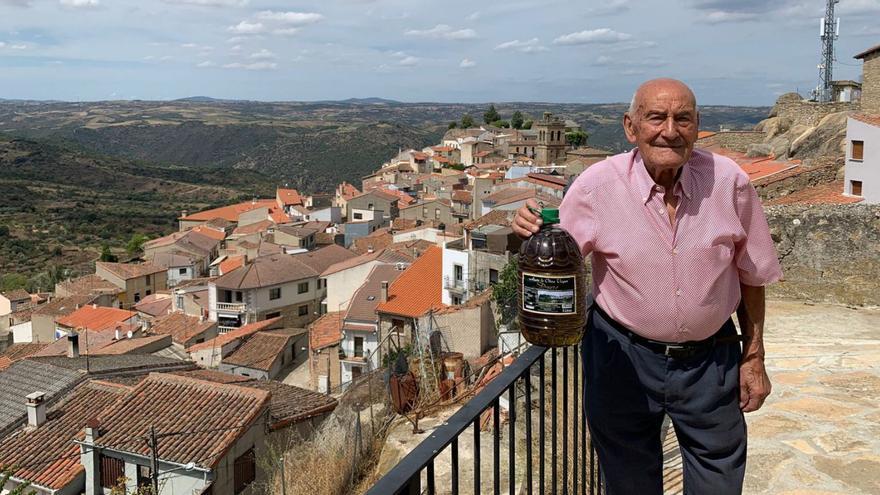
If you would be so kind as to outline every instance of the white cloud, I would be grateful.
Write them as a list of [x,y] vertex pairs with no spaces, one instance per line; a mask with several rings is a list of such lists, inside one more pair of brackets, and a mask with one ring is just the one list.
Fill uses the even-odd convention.
[[198,48],[199,46],[198,44],[192,43],[185,43],[180,45],[181,48],[188,48],[186,49],[193,48]]
[[596,43],[614,43],[631,39],[632,35],[625,33],[618,32],[608,28],[600,28],[598,29],[581,31],[567,34],[556,38],[552,43],[560,45],[578,45]]
[[318,13],[296,12],[291,11],[285,12],[279,12],[268,10],[259,12],[254,16],[258,19],[266,21],[272,21],[294,26],[299,26],[316,23],[322,20],[324,16]]
[[221,66],[226,69],[240,69],[257,71],[260,70],[273,70],[277,69],[277,63],[271,62],[258,62],[247,64],[240,63],[236,62],[237,63],[232,63]]
[[28,48],[28,46],[24,44],[8,44],[4,42],[0,42],[0,48],[7,48],[15,50],[24,50]]
[[629,10],[629,6],[630,0],[613,0],[604,2],[602,5],[588,9],[586,13],[591,16],[602,16],[618,14]]
[[273,34],[281,36],[291,36],[297,34],[300,30],[300,28],[290,27],[292,28],[286,28],[276,29],[272,31],[272,35]]
[[477,64],[476,62],[470,59],[466,58],[464,58],[461,62],[459,66],[461,68],[466,69],[475,67]]
[[514,40],[502,43],[496,46],[494,49],[499,51],[504,50],[513,50],[525,53],[536,53],[546,51],[549,49],[541,44],[538,38],[533,38],[526,41]]
[[880,0],[849,0],[840,3],[838,13],[846,15],[871,14],[880,13]]
[[406,56],[405,58],[401,59],[398,63],[399,65],[404,66],[414,66],[418,64],[420,60],[419,58],[412,56]]
[[605,55],[600,55],[592,65],[594,66],[607,67],[661,67],[667,65],[666,61],[655,59],[649,59],[645,57],[641,57],[636,60],[628,59],[624,57],[613,57]]
[[235,36],[228,39],[227,38],[227,43],[236,44],[249,40],[251,38],[249,38],[245,36]]
[[61,6],[68,8],[84,8],[82,9],[95,8],[101,5],[99,0],[60,0],[59,2]]
[[19,7],[30,7],[31,1],[29,0],[0,0],[0,5],[9,5]]
[[196,67],[201,68],[208,68],[215,67],[218,65],[217,64],[211,61],[204,61],[197,64]]
[[448,25],[443,24],[439,24],[432,28],[425,30],[408,30],[403,34],[410,36],[415,36],[435,39],[458,40],[465,40],[477,38],[477,33],[472,29],[454,29]]
[[710,24],[745,22],[756,20],[760,18],[760,15],[756,13],[740,12],[712,11],[705,16],[705,20]]
[[213,7],[226,7],[230,6],[237,7],[242,7],[248,5],[249,0],[163,0],[164,3],[171,4],[179,4],[200,6]]
[[481,12],[480,11],[476,11],[466,17],[465,18],[466,21],[473,22],[478,20],[481,16]]
[[238,24],[234,26],[230,26],[227,30],[235,34],[244,35],[253,34],[257,34],[261,33],[265,31],[265,27],[262,23],[256,22],[251,22],[244,20]]
[[241,50],[242,48],[242,46],[240,45],[235,45],[230,48],[230,51],[236,52]]
[[253,59],[266,60],[276,59],[278,57],[274,53],[264,48],[250,55],[249,58]]

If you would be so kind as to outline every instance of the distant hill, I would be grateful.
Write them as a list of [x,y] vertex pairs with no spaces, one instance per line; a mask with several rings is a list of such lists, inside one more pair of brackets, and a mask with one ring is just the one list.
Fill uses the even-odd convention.
[[176,231],[176,219],[182,210],[194,211],[252,197],[274,195],[274,185],[265,178],[248,171],[229,174],[227,169],[180,169],[97,155],[68,146],[23,139],[11,139],[0,134],[0,226],[0,291],[11,276],[31,283],[30,288],[49,288],[44,274],[54,266],[69,269],[74,273],[88,272],[103,243],[120,250],[135,232],[155,237]]
[[[193,97],[171,102],[108,102],[76,103],[0,102],[0,130],[28,137],[62,139],[103,154],[190,168],[219,167],[255,171],[308,192],[329,190],[342,179],[357,183],[401,148],[418,148],[437,143],[450,123],[467,114],[480,123],[487,104],[402,103],[380,98],[368,98],[331,102],[268,102],[216,100],[205,97]],[[621,128],[621,120],[626,104],[497,103],[495,107],[504,119],[518,109],[528,119],[538,119],[546,111],[577,122],[588,132],[591,146],[618,152],[629,148]],[[748,107],[701,106],[702,127],[713,131],[721,125],[733,129],[750,129],[768,115],[769,107]]]
[[174,100],[174,101],[179,102],[189,102],[204,103],[222,101],[218,99],[206,96],[194,96],[190,97],[187,97]]

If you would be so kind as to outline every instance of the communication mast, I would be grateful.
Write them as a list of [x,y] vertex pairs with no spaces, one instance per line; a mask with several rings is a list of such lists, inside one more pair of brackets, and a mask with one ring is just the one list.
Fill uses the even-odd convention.
[[831,101],[832,97],[832,86],[834,54],[834,42],[839,36],[840,19],[834,16],[835,5],[841,0],[827,0],[825,16],[820,22],[821,58],[819,66],[819,84],[813,92],[813,98],[818,101],[823,102]]

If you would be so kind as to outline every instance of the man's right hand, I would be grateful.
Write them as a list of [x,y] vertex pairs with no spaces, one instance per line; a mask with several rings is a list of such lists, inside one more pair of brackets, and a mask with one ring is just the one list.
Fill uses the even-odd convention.
[[517,210],[516,215],[511,226],[513,231],[521,238],[525,239],[538,232],[542,223],[540,216],[536,215],[530,208],[538,212],[541,208],[535,199],[529,199],[524,206]]

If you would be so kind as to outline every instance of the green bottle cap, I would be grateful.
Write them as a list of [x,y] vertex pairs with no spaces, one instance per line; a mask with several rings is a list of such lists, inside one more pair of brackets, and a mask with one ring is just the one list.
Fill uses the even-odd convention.
[[559,210],[555,208],[543,208],[541,211],[541,218],[544,225],[559,224]]

